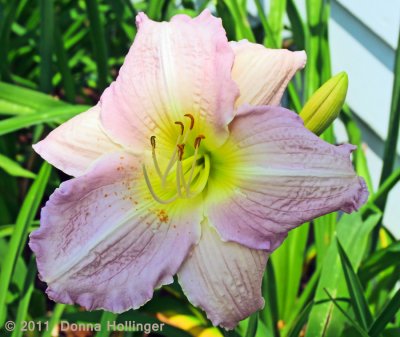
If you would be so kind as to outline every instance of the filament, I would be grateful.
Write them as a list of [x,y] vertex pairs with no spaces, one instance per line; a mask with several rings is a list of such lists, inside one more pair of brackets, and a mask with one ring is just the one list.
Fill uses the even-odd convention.
[[195,148],[195,153],[194,153],[192,165],[190,171],[189,179],[186,185],[185,185],[188,196],[190,193],[190,186],[192,182],[193,176],[194,171],[197,158],[198,154],[198,147]]
[[152,149],[152,155],[153,163],[156,169],[158,175],[162,180],[162,175],[157,159],[155,150],[156,148],[156,140],[155,142],[156,137],[155,136],[151,136],[150,141],[151,141]]
[[198,163],[200,143],[206,137],[201,134],[194,139],[194,152],[192,156],[183,160],[186,142],[192,129],[194,128],[195,120],[192,114],[185,114],[184,116],[190,119],[190,123],[186,125],[186,131],[184,122],[176,121],[175,124],[181,126],[172,155],[163,174],[157,159],[156,148],[156,137],[151,135],[150,140],[152,148],[152,158],[156,173],[161,180],[161,187],[165,189],[168,182],[174,182],[168,179],[171,170],[176,163],[176,176],[175,182],[176,188],[175,195],[168,199],[162,199],[155,191],[149,177],[148,173],[144,164],[142,166],[146,184],[154,200],[162,204],[168,204],[174,201],[179,197],[188,198],[192,196],[191,187],[196,190],[194,193],[196,195],[202,191],[206,185],[209,176],[210,168],[210,162],[209,157],[205,154],[201,155],[204,161]]
[[162,175],[162,186],[165,187],[166,181],[167,175],[168,177],[169,172],[173,166],[175,162],[175,158],[177,150],[177,147],[180,142],[182,136],[180,135],[179,134],[175,147],[174,145],[174,150],[166,169],[164,173],[164,175]]
[[169,199],[165,200],[163,200],[159,197],[156,194],[149,179],[145,165],[143,164],[142,166],[145,179],[145,181],[149,190],[153,197],[156,201],[162,204],[168,204],[176,200],[177,198],[177,196],[175,196]]

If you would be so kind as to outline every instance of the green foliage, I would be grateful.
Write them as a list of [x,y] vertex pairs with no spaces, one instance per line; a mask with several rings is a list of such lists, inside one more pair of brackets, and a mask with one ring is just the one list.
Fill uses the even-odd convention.
[[[48,322],[49,330],[30,332],[29,336],[49,337],[60,321],[95,323],[106,325],[108,321],[153,323],[164,317],[179,314],[196,321],[198,325],[189,332],[167,324],[162,334],[166,336],[185,337],[198,334],[211,326],[204,313],[190,304],[177,283],[156,291],[153,300],[141,308],[118,315],[100,311],[86,312],[76,306],[52,303],[45,295],[43,285],[37,280],[35,260],[26,244],[28,234],[38,226],[39,209],[65,176],[53,170],[33,152],[31,145],[64,121],[87,109],[98,101],[102,90],[115,78],[136,33],[134,24],[136,12],[145,11],[152,19],[165,20],[180,12],[193,16],[209,5],[215,6],[230,39],[247,39],[274,48],[306,49],[308,56],[307,69],[288,86],[287,105],[299,113],[308,98],[331,76],[328,32],[329,0],[306,0],[307,18],[302,18],[294,0],[272,0],[267,11],[262,0],[254,0],[258,16],[249,16],[246,0],[184,1],[79,0],[75,1],[61,0],[0,0],[0,279],[0,336],[20,337],[21,331],[7,332],[3,324],[10,319],[20,325],[23,321]],[[235,331],[209,330],[210,336],[289,337],[400,336],[400,292],[396,287],[400,273],[400,242],[392,237],[382,223],[387,196],[400,179],[400,169],[393,167],[399,128],[400,48],[397,52],[394,88],[388,137],[385,147],[384,164],[380,184],[374,193],[362,143],[362,135],[348,106],[344,106],[340,117],[345,126],[350,142],[358,146],[352,157],[358,174],[364,177],[371,193],[368,203],[359,213],[350,215],[330,214],[292,231],[285,242],[271,257],[265,273],[262,292],[266,302],[265,308],[243,321]],[[320,136],[331,143],[336,142],[332,126]],[[96,335],[104,337],[109,335],[104,329]],[[123,336],[141,336],[126,332]],[[290,25],[284,24],[286,14]]]

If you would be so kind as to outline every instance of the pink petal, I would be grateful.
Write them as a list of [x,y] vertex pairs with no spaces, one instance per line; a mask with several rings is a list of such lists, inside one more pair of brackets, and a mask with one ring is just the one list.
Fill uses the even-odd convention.
[[180,284],[191,303],[204,309],[208,317],[215,326],[220,325],[228,329],[233,329],[238,322],[264,306],[264,301],[261,295],[261,285],[263,274],[269,253],[264,251],[250,249],[244,246],[231,242],[223,242],[215,230],[205,222],[202,227],[202,237],[198,245],[194,247],[193,252],[183,265],[178,274]]
[[54,130],[43,140],[32,146],[34,150],[44,159],[59,169],[72,176],[79,176],[83,174],[91,164],[103,154],[121,150],[122,147],[111,141],[109,137],[102,130],[99,118],[100,109],[99,104],[85,112],[71,119]]
[[235,59],[232,71],[232,77],[239,86],[240,96],[236,102],[236,107],[246,103],[253,105],[279,105],[283,94],[289,82],[296,72],[304,67],[306,63],[306,54],[304,51],[294,52],[284,49],[268,49],[261,45],[247,42],[248,41],[242,41],[238,42],[230,42],[235,54]]
[[353,169],[350,159],[350,154],[356,147],[349,145],[333,146],[323,141],[305,128],[301,119],[294,113],[284,108],[260,106],[260,107],[244,107],[230,125],[231,139],[216,157],[224,157],[225,180],[236,182],[226,190],[224,197],[219,195],[218,199],[213,198],[213,185],[209,184],[208,216],[224,240],[231,240],[256,249],[274,250],[286,236],[288,231],[301,224],[328,213],[340,210],[348,213],[356,210],[367,201],[368,192],[363,179],[357,176]]
[[183,114],[191,113],[195,118],[196,132],[202,132],[207,123],[218,136],[217,141],[222,143],[228,135],[227,125],[233,117],[233,106],[238,93],[237,86],[231,78],[231,71],[234,55],[230,47],[220,20],[212,16],[209,11],[204,11],[196,18],[192,19],[183,15],[178,15],[169,22],[154,22],[141,12],[137,17],[138,33],[121,69],[117,79],[101,96],[102,108],[101,119],[107,132],[124,144],[134,149],[148,147],[150,135],[165,136],[165,139],[172,139],[174,146],[178,128],[174,121],[187,121]]
[[36,255],[40,276],[48,285],[47,293],[54,301],[71,304],[77,303],[90,310],[102,308],[116,313],[141,306],[152,297],[154,288],[173,281],[173,277],[186,257],[191,246],[199,240],[200,220],[200,212],[193,206],[186,214],[164,209],[149,198],[147,187],[143,186],[141,168],[138,159],[128,154],[120,152],[104,156],[89,172],[82,176],[63,183],[50,198],[42,212],[40,229],[30,235],[30,246]]

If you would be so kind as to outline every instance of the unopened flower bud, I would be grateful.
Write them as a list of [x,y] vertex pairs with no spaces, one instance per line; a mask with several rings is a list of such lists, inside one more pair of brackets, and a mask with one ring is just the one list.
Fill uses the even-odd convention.
[[348,77],[345,72],[341,72],[330,79],[317,90],[307,102],[300,113],[300,117],[303,119],[305,127],[314,133],[319,135],[329,127],[339,114],[344,103],[346,97],[348,86]]

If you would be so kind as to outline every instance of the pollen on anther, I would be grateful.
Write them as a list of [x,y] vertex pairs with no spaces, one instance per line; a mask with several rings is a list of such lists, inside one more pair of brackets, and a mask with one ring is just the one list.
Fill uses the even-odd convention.
[[178,151],[179,160],[180,160],[181,162],[183,157],[185,144],[179,144],[177,145]]
[[151,136],[150,139],[151,145],[154,150],[156,147],[156,140],[155,142],[156,137],[155,136]]
[[177,121],[174,123],[181,126],[181,135],[183,135],[184,131],[184,124],[182,122],[178,121]]
[[202,139],[205,139],[205,136],[201,134],[202,135],[198,135],[200,136],[196,137],[194,144],[194,148],[198,148],[200,145]]
[[191,122],[190,123],[190,130],[192,130],[194,126],[194,119],[193,115],[188,113],[189,114],[185,114],[184,116],[190,118]]

